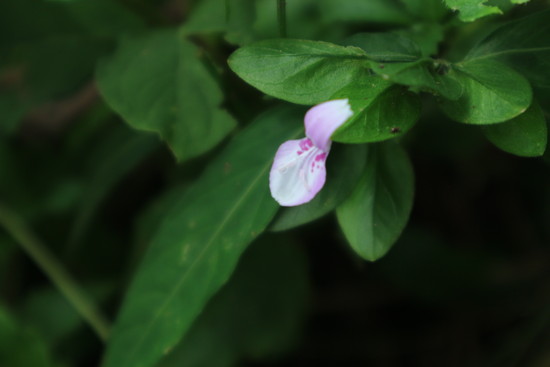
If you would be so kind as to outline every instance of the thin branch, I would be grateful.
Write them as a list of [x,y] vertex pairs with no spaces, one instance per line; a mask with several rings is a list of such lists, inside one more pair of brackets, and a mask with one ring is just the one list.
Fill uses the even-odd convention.
[[40,240],[36,237],[24,220],[11,210],[0,204],[0,226],[11,236],[42,270],[52,282],[73,306],[76,310],[91,327],[104,343],[108,338],[110,326],[91,299],[64,268],[62,265]]

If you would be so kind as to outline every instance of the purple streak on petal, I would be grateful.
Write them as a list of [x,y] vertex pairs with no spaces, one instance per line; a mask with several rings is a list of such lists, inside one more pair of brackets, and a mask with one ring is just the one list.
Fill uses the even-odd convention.
[[311,201],[324,185],[326,177],[325,161],[328,153],[321,150],[314,146],[309,138],[305,138],[300,140],[291,140],[284,143],[280,146],[276,154],[270,173],[270,186],[271,194],[276,201],[282,206],[296,206]]
[[334,131],[344,123],[353,113],[348,102],[348,99],[340,99],[322,103],[313,107],[306,113],[305,120],[305,126],[306,136],[310,138],[315,146],[328,153],[331,143],[330,138]]

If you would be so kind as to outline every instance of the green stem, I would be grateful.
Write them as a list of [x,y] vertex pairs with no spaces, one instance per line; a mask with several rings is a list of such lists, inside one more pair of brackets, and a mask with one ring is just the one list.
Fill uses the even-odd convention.
[[287,38],[287,32],[286,11],[286,0],[277,0],[277,12],[280,36],[283,38]]
[[42,270],[59,290],[68,300],[82,317],[92,328],[103,342],[107,340],[109,332],[109,327],[108,323],[98,310],[93,302],[65,269],[62,265],[55,257],[33,233],[23,220],[17,214],[0,204],[0,227],[3,227],[10,236],[14,239]]

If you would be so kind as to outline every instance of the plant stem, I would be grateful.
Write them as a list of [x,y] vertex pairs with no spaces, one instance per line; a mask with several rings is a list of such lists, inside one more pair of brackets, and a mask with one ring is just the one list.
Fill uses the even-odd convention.
[[286,11],[286,0],[277,0],[277,13],[279,28],[280,37],[285,38],[287,37],[287,32]]
[[42,270],[59,290],[67,299],[81,316],[91,327],[103,342],[107,340],[110,328],[108,323],[98,310],[94,303],[54,256],[34,234],[22,218],[12,211],[4,206],[0,204],[0,227],[3,227],[6,231],[22,248],[34,261]]

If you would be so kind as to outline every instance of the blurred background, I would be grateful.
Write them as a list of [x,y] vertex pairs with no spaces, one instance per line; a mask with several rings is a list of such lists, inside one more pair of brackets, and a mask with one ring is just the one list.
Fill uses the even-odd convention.
[[[446,120],[431,97],[424,95],[422,120],[401,140],[410,155],[416,174],[415,202],[408,227],[388,255],[374,264],[361,260],[348,247],[332,214],[291,231],[262,234],[245,254],[229,283],[214,297],[179,346],[157,366],[311,366],[550,367],[550,153],[541,158],[518,158],[492,147],[479,129]],[[226,66],[227,57],[240,45],[279,35],[275,0],[236,1],[227,26],[220,30],[221,0],[1,0],[0,13],[0,367],[99,366],[104,347],[100,337],[114,320],[125,290],[171,198],[180,195],[221,147],[179,164],[156,134],[134,128],[121,119],[101,97],[94,78],[96,66],[115,52],[121,40],[168,28],[178,28],[199,48],[201,60],[212,70],[225,96],[224,106],[237,119],[240,130],[265,108],[280,102],[267,98],[238,79]],[[435,56],[453,59],[500,22],[549,7],[544,0],[509,10],[502,16],[456,27],[453,16],[438,2],[426,1],[423,8],[402,0],[287,0],[287,20],[289,37],[337,42],[358,31],[410,31],[442,40]],[[88,314],[96,321],[93,329],[81,316],[89,304],[98,306]],[[549,93],[540,90],[539,99],[548,119]],[[75,297],[67,300],[60,287]]]

